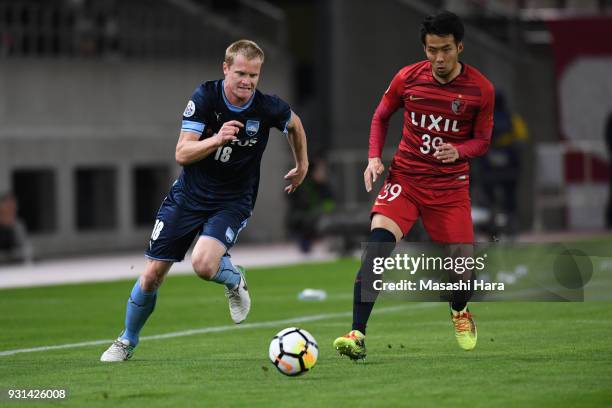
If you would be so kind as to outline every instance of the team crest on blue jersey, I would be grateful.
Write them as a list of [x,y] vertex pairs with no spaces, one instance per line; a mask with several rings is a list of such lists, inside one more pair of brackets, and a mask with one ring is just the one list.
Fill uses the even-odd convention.
[[248,136],[253,136],[257,133],[259,129],[260,123],[259,121],[251,120],[247,120],[245,128],[246,132]]
[[234,231],[230,228],[232,227],[228,227],[226,230],[225,235],[226,240],[228,243],[232,243],[234,241],[235,235]]

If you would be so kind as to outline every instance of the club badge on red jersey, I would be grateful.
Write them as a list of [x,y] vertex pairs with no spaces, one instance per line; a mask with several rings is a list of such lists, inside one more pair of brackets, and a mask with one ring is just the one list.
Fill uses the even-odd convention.
[[452,101],[451,106],[452,111],[457,115],[462,114],[465,110],[466,106],[466,102],[464,100],[460,99],[456,99]]

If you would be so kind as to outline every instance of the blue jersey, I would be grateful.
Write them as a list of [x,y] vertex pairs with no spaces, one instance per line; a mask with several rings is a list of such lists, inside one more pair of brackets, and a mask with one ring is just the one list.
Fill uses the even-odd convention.
[[222,146],[200,161],[184,166],[183,170],[173,187],[171,194],[178,204],[188,209],[204,211],[233,205],[251,212],[255,204],[259,184],[261,159],[268,141],[270,128],[274,127],[285,133],[292,113],[288,104],[275,95],[267,95],[256,90],[248,103],[241,107],[232,105],[227,99],[223,90],[223,80],[207,81],[198,87],[193,94],[183,114],[182,130],[200,134],[200,140],[210,137],[218,132],[224,123],[234,119],[244,124],[237,136],[238,140]]

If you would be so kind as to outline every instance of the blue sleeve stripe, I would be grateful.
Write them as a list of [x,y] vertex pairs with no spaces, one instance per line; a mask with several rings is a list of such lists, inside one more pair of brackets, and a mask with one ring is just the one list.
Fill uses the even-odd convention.
[[204,123],[195,121],[187,120],[183,120],[182,122],[183,126],[187,125],[198,126],[204,129],[205,125]]
[[196,132],[201,134],[204,130],[205,128],[205,124],[198,122],[183,120],[181,129],[187,131],[191,131]]
[[204,132],[201,130],[191,128],[183,127],[182,127],[181,131],[188,131],[197,133],[201,134]]
[[204,130],[204,128],[207,126],[202,123],[196,122],[192,122],[188,120],[184,120],[182,127],[181,125],[181,130],[185,130],[185,131],[197,133],[201,135]]

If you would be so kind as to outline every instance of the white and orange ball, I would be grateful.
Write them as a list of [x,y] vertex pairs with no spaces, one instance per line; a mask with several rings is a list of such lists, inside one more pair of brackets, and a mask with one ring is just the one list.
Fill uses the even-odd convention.
[[269,352],[269,358],[273,365],[283,374],[290,376],[298,376],[312,369],[316,363],[318,355],[318,346],[315,339],[310,333],[303,329],[293,327],[282,330],[275,335],[270,343]]

